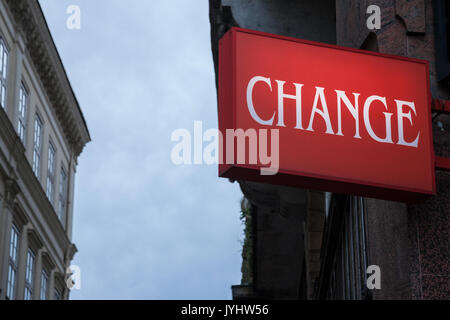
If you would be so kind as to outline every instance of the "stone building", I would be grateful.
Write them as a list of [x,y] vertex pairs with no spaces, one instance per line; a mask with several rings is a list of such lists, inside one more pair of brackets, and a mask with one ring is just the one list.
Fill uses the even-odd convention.
[[65,282],[67,268],[77,250],[72,240],[74,181],[78,157],[90,139],[87,125],[70,84],[39,4],[37,0],[1,0],[0,5],[0,214],[0,299],[68,299],[69,291]]
[[[251,237],[243,255],[243,282],[232,287],[234,299],[264,298],[285,299],[450,299],[450,245],[449,236],[450,214],[450,173],[443,170],[436,170],[437,195],[417,204],[410,204],[257,183],[242,180],[238,182],[246,199],[243,203],[243,210],[252,217],[246,231]],[[431,92],[434,99],[450,100],[450,5],[444,0],[325,0],[318,1],[235,0],[210,0],[211,42],[217,80],[218,60],[218,41],[230,27],[235,26],[281,35],[355,48],[428,60],[430,65]],[[440,111],[441,106],[437,103],[433,110],[433,126],[434,148],[437,156],[450,158],[450,120],[448,114]],[[379,265],[381,273],[381,290],[369,290],[366,285],[367,269],[371,265]],[[372,31],[367,28],[367,7],[377,4],[381,9],[381,29]]]

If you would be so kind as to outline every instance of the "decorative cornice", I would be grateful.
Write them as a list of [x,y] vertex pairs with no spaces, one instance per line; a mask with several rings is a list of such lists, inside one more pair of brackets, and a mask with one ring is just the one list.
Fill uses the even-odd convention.
[[13,207],[16,199],[17,194],[20,192],[20,188],[16,181],[13,179],[8,178],[5,182],[6,197],[5,197],[7,205],[11,208]]
[[71,263],[69,262],[73,259],[74,255],[79,251],[74,243],[71,243],[68,247],[66,252],[65,255],[66,263],[69,264]]
[[37,233],[36,229],[31,226],[30,227],[27,231],[28,233],[28,242],[34,246],[33,250],[34,249],[38,250],[38,251],[42,249],[44,245],[43,241],[39,234]]
[[6,0],[16,24],[17,28],[23,33],[29,54],[36,69],[55,113],[63,129],[65,137],[73,150],[75,157],[78,157],[84,147],[91,139],[87,125],[64,68],[40,6],[37,0]]

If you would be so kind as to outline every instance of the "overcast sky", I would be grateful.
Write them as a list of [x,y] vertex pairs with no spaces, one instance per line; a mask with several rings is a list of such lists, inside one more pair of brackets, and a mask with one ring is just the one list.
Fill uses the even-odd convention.
[[[239,219],[241,194],[238,185],[217,177],[217,165],[191,165],[177,166],[171,163],[170,152],[175,143],[169,140],[174,129],[185,128],[192,132],[194,120],[203,120],[204,129],[217,127],[216,96],[209,34],[208,1],[171,0],[39,0],[70,80],[86,119],[93,140],[80,156],[76,179],[74,223],[73,239],[79,251],[72,262],[81,268],[81,290],[72,290],[71,299],[231,299],[231,285],[240,283],[242,225]],[[72,4],[81,7],[81,30],[68,30],[66,8]]]

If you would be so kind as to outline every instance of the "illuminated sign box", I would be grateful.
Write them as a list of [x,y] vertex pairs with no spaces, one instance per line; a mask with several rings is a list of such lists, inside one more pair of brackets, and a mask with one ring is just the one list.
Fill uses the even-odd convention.
[[[268,34],[239,28],[232,28],[219,42],[219,130],[222,135],[220,140],[219,177],[254,181],[372,197],[405,201],[416,200],[435,193],[434,160],[431,126],[431,102],[428,61],[381,54]],[[273,151],[278,151],[278,164],[272,173],[263,171],[270,166],[258,148],[266,141],[267,156]],[[238,159],[242,154],[242,139],[245,147],[245,158]],[[253,155],[257,155],[256,163]]]

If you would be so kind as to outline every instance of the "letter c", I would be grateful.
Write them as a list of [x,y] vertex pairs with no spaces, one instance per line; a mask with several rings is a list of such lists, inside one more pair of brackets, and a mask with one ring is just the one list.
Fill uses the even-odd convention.
[[254,87],[256,83],[261,81],[266,83],[269,87],[271,92],[272,91],[271,82],[270,78],[266,78],[261,76],[255,76],[250,80],[248,85],[247,88],[247,103],[248,109],[253,119],[257,122],[262,125],[272,125],[275,115],[275,111],[270,120],[262,120],[258,115],[255,110],[253,103],[252,97],[253,87]]

